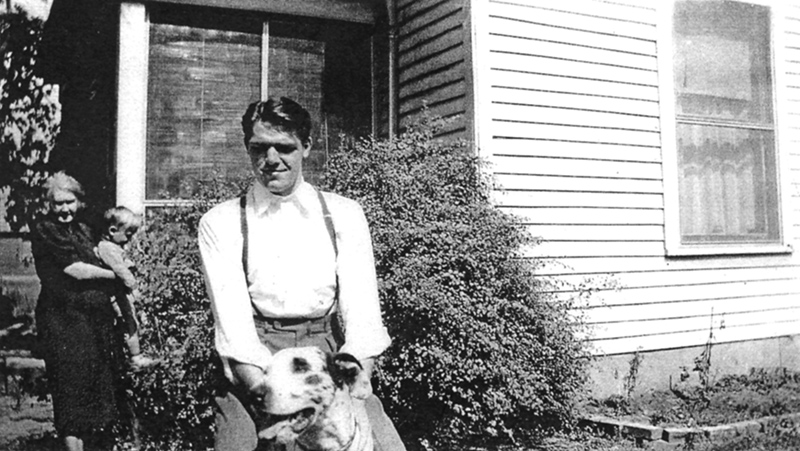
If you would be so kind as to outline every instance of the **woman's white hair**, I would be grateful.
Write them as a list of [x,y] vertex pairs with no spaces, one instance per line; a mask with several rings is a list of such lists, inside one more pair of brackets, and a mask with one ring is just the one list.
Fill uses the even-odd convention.
[[63,171],[59,171],[48,178],[44,185],[46,192],[46,196],[48,200],[53,199],[55,192],[59,190],[68,191],[72,193],[80,200],[84,197],[84,191],[82,185],[74,178]]

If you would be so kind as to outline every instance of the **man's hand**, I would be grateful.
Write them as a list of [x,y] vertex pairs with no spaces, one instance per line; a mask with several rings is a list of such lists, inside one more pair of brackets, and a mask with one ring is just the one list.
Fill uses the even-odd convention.
[[351,389],[351,396],[358,399],[367,399],[372,393],[371,379],[374,367],[374,358],[368,358],[358,361],[361,364],[362,370],[358,376],[356,381]]

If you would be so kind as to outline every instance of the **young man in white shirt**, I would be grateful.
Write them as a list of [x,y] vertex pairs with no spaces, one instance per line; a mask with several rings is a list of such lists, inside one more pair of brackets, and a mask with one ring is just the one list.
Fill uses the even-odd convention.
[[[243,199],[233,199],[219,204],[202,217],[199,228],[199,245],[215,322],[215,345],[231,387],[230,392],[218,398],[216,450],[254,450],[257,445],[255,425],[244,407],[254,397],[258,397],[264,371],[269,366],[272,353],[287,347],[316,346],[328,352],[340,351],[355,355],[369,376],[375,358],[387,348],[391,341],[382,322],[369,228],[362,209],[355,201],[330,193],[322,193],[303,180],[302,166],[311,149],[311,118],[304,108],[289,98],[251,103],[242,119],[244,140],[256,180]],[[377,398],[370,394],[366,402],[378,450],[405,450]],[[336,335],[338,317],[343,321],[344,333]]]

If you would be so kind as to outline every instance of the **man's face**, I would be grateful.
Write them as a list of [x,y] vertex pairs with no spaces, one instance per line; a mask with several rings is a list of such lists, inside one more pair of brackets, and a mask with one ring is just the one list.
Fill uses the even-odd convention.
[[67,223],[72,222],[79,207],[79,201],[72,191],[57,189],[53,192],[50,202],[51,213],[55,216],[56,220],[62,223]]
[[262,122],[256,122],[253,126],[253,134],[248,144],[248,152],[256,178],[267,190],[276,195],[285,196],[291,194],[299,183],[303,160],[308,157],[310,150],[310,143],[302,143],[296,135],[274,127],[270,124]]

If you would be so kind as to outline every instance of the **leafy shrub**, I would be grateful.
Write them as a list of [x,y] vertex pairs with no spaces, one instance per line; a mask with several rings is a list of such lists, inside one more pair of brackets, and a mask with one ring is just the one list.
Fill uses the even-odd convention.
[[409,441],[431,447],[449,446],[463,439],[473,443],[483,438],[507,439],[536,436],[564,425],[570,420],[571,400],[584,381],[584,351],[575,333],[577,325],[568,314],[569,306],[543,295],[545,281],[535,276],[535,261],[523,258],[522,251],[536,243],[518,221],[491,205],[491,179],[486,176],[480,161],[464,142],[443,142],[432,139],[443,120],[426,118],[397,139],[352,141],[332,156],[326,177],[327,189],[358,200],[364,208],[371,228],[384,316],[394,342],[381,361],[378,390],[401,433]]
[[140,422],[141,438],[146,450],[205,450],[213,445],[213,395],[221,376],[213,346],[213,319],[210,312],[210,302],[206,294],[196,236],[200,217],[210,208],[223,200],[237,196],[244,191],[246,182],[244,178],[226,182],[218,176],[200,186],[192,201],[149,211],[145,229],[133,247],[132,256],[139,267],[142,296],[142,301],[137,307],[141,320],[141,331],[146,351],[157,355],[163,360],[161,365],[133,377],[134,410]]
[[[569,306],[539,294],[545,283],[534,275],[535,263],[522,257],[521,250],[536,243],[516,221],[492,206],[490,199],[491,180],[484,175],[480,162],[463,142],[437,142],[432,137],[442,121],[427,119],[397,139],[351,141],[331,157],[324,187],[360,201],[371,225],[385,321],[395,342],[377,368],[377,390],[408,445],[447,446],[461,440],[522,438],[556,429],[570,420],[571,399],[584,380],[583,351],[567,311]],[[244,185],[240,182],[225,183],[217,179],[204,184],[191,205],[161,209],[149,216],[144,236],[136,248],[136,260],[143,274],[143,337],[150,348],[159,350],[166,363],[135,378],[134,390],[145,449],[204,449],[212,444],[215,357],[212,344],[212,325],[196,242],[196,227],[201,215],[219,201],[240,195]]]
[[0,15],[0,111],[0,194],[5,197],[5,219],[13,231],[19,231],[27,225],[37,208],[36,201],[41,198],[41,187],[47,175],[47,163],[60,127],[60,106],[53,95],[52,88],[36,75],[35,68],[43,24],[41,20],[29,18],[23,11]]

